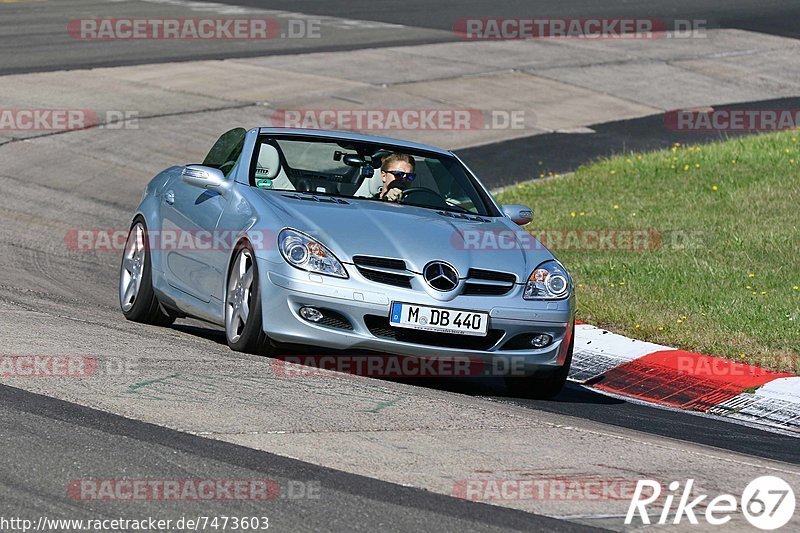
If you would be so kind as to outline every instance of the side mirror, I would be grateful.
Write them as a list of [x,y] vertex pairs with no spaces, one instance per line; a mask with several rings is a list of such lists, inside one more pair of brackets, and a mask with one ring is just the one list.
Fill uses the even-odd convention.
[[182,170],[182,178],[185,183],[201,188],[212,190],[223,194],[227,189],[229,184],[222,172],[218,169],[210,167],[198,165],[189,165]]
[[517,224],[523,226],[531,222],[533,218],[532,210],[526,206],[514,204],[509,204],[501,206],[503,214]]

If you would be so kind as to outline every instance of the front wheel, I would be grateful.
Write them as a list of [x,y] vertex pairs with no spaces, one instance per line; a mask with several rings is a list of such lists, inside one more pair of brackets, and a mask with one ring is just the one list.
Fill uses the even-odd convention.
[[122,312],[127,320],[154,325],[166,326],[174,322],[176,315],[165,309],[161,305],[152,287],[152,269],[147,231],[144,222],[141,218],[137,218],[131,228],[125,246],[120,270],[119,283],[119,299]]
[[574,327],[573,331],[564,365],[554,370],[545,371],[526,377],[506,377],[505,382],[507,390],[513,396],[531,399],[550,399],[558,395],[563,388],[567,380],[572,359],[574,347]]
[[270,355],[273,351],[273,345],[263,330],[260,287],[257,266],[253,250],[248,244],[244,244],[239,247],[232,264],[228,277],[225,306],[225,324],[226,336],[229,347],[235,351],[266,355]]

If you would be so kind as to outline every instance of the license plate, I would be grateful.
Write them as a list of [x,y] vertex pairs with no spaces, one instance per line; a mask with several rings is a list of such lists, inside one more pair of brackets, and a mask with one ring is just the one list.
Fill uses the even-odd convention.
[[449,309],[416,305],[404,303],[393,303],[391,308],[390,321],[391,326],[435,332],[477,336],[486,336],[488,328],[488,313]]

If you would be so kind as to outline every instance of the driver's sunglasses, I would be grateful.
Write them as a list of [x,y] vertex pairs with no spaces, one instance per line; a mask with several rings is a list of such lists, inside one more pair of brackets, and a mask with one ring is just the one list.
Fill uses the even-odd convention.
[[413,181],[416,177],[416,173],[408,173],[398,170],[383,171],[390,174],[391,174],[397,179],[401,179],[409,181]]

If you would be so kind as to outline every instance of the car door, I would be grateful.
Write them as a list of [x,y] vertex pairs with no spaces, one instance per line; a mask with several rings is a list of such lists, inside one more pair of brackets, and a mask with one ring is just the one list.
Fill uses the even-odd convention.
[[[179,177],[168,185],[163,192],[161,201],[162,231],[160,238],[167,276],[172,286],[206,303],[222,299],[220,279],[223,275],[230,251],[224,236],[217,226],[221,215],[229,199],[226,195],[190,184]],[[237,128],[222,135],[205,158],[203,166],[221,169],[228,179],[240,155],[244,144],[245,129]]]

